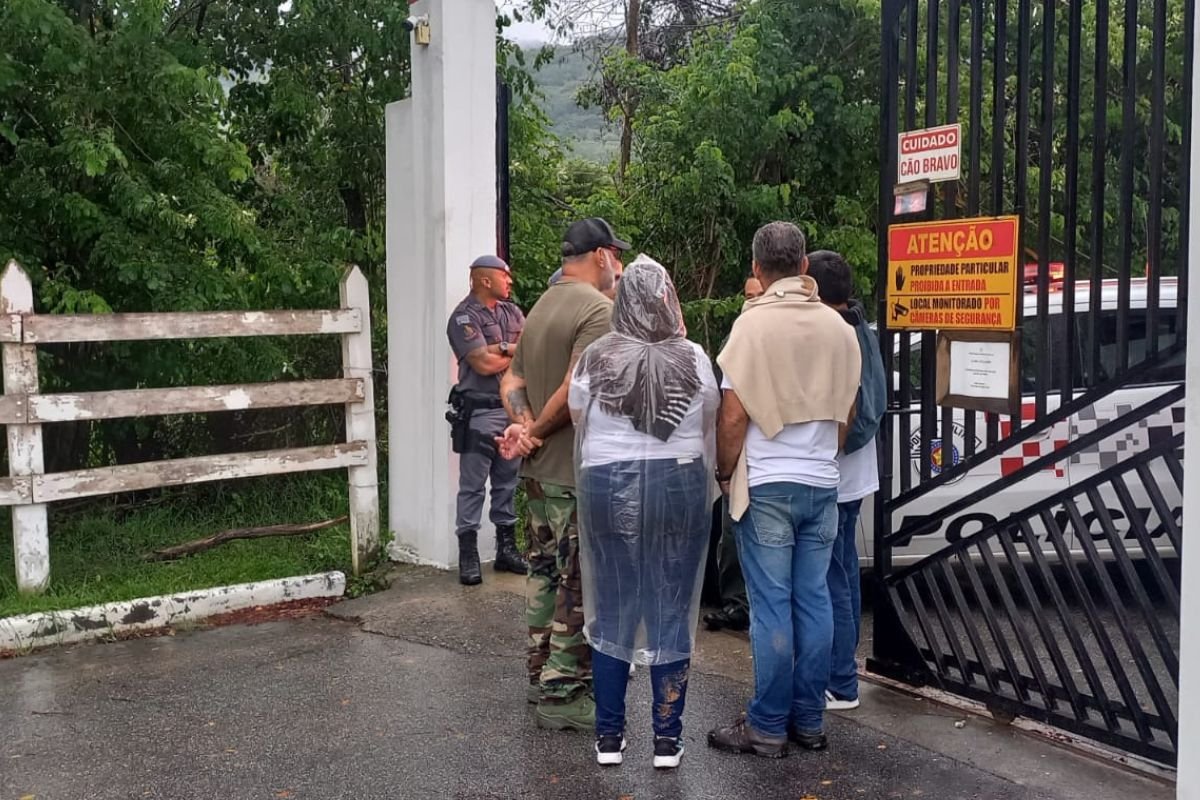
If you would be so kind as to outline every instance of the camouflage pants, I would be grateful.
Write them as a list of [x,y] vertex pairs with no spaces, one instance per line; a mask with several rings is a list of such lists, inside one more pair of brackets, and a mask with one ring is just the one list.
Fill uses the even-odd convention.
[[579,558],[579,539],[575,490],[563,486],[526,479],[524,483],[527,496],[527,532],[529,569],[526,593],[526,614],[529,631],[528,654],[528,671],[530,683],[540,683],[542,697],[551,701],[570,701],[591,688],[591,652],[583,634],[584,618]]

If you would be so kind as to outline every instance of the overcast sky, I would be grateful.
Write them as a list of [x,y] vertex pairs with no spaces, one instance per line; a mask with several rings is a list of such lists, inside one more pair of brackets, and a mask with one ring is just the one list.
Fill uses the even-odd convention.
[[[552,33],[546,26],[539,22],[524,21],[515,23],[506,30],[506,37],[521,44],[537,44],[550,41],[554,38]],[[498,0],[497,4],[500,9],[506,11],[521,7],[525,5],[518,0]]]

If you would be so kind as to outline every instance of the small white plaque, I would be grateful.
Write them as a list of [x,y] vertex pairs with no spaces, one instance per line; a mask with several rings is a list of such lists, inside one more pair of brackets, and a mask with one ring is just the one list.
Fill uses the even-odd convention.
[[1005,342],[951,341],[950,346],[950,378],[949,393],[955,395],[991,399],[1007,399],[1009,395],[1010,361],[1011,343]]

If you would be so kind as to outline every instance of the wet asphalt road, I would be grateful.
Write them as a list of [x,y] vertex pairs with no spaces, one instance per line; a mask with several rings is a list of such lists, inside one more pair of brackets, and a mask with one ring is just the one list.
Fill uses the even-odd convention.
[[53,650],[0,663],[0,800],[265,798],[568,798],[616,800],[663,798],[781,800],[871,798],[1069,798],[1085,788],[1090,798],[1167,796],[1123,789],[1116,796],[1100,791],[1108,783],[1121,790],[1121,774],[980,722],[959,730],[948,711],[880,689],[858,717],[828,717],[831,751],[772,761],[712,752],[704,744],[704,732],[737,716],[750,689],[745,639],[725,634],[701,635],[685,719],[686,756],[680,770],[658,774],[652,769],[648,674],[641,669],[631,684],[628,752],[621,768],[595,766],[590,735],[539,731],[524,697],[520,581],[489,576],[480,590],[464,590],[443,574],[402,573],[390,591],[342,604],[315,618],[193,631],[172,636]]
[[684,768],[659,775],[652,769],[647,682],[636,680],[627,763],[605,770],[593,764],[587,735],[537,731],[523,697],[521,672],[511,658],[463,654],[363,632],[345,622],[317,619],[222,629],[41,655],[0,663],[0,729],[8,732],[0,749],[0,798],[77,798],[603,798],[798,798],[810,795],[826,800],[867,797],[1022,798],[1038,796],[1003,780],[847,721],[832,722],[833,751],[772,761],[713,753],[703,745],[703,731],[736,715],[746,688],[723,678],[697,676],[691,685]]

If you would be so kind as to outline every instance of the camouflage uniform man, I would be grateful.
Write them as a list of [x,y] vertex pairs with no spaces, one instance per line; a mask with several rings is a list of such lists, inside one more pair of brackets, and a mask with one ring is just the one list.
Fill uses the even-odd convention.
[[459,415],[451,434],[455,437],[455,451],[460,453],[455,530],[459,546],[459,579],[464,586],[482,583],[477,537],[484,501],[486,483],[491,483],[491,520],[496,529],[496,570],[525,574],[527,566],[516,547],[514,497],[521,460],[500,457],[493,439],[503,432],[509,421],[500,400],[500,375],[508,369],[524,324],[524,315],[510,299],[512,279],[509,264],[494,255],[480,256],[471,265],[471,292],[452,312],[447,327],[447,335],[458,362],[458,383],[450,398]]
[[590,694],[591,653],[583,634],[583,616],[573,455],[574,435],[567,404],[567,393],[574,364],[585,348],[609,330],[612,304],[602,293],[613,286],[621,252],[630,246],[616,237],[607,222],[594,217],[572,224],[563,239],[563,278],[548,289],[530,312],[512,367],[502,381],[501,394],[513,423],[499,443],[503,454],[518,453],[526,457],[521,470],[528,499],[527,524],[529,567],[527,598],[529,701],[538,703],[537,722],[540,728],[593,730],[596,705]]

